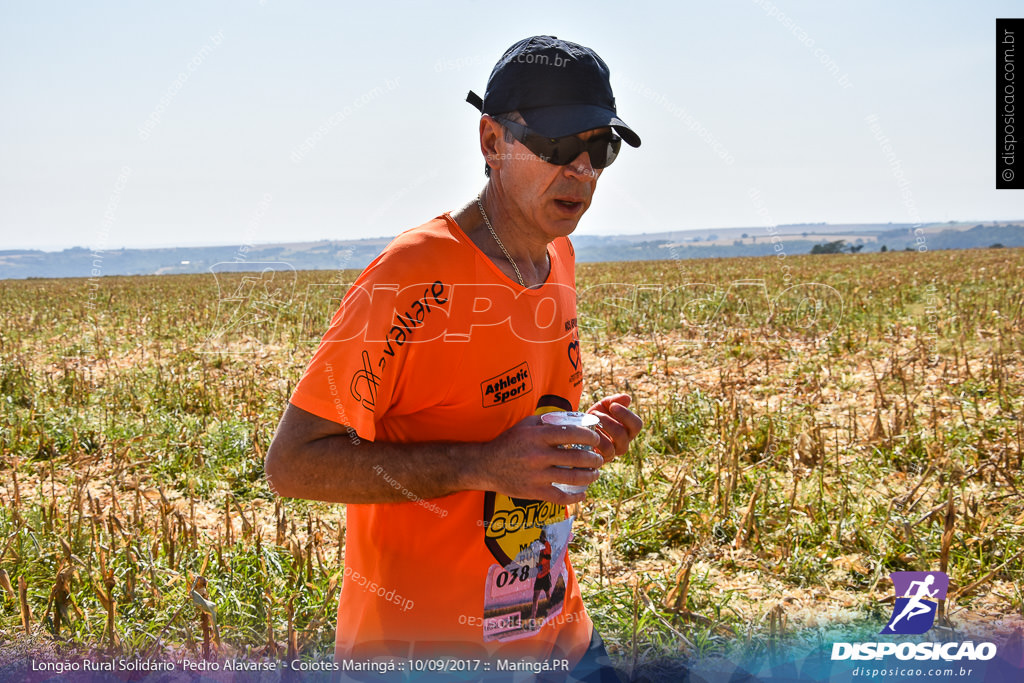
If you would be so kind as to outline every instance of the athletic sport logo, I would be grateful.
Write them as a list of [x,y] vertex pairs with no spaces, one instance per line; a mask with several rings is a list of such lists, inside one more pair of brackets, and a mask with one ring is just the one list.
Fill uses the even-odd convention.
[[481,385],[482,404],[484,408],[498,406],[532,392],[533,386],[527,361],[482,382]]
[[890,576],[893,582],[896,598],[891,619],[880,633],[910,635],[925,633],[933,626],[937,610],[938,601],[945,598],[948,590],[949,578],[944,572],[892,572]]

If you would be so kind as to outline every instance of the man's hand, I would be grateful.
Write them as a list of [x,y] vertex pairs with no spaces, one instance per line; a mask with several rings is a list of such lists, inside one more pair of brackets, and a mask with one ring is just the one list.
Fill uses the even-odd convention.
[[522,419],[491,442],[481,445],[478,475],[480,481],[473,487],[482,490],[492,490],[509,496],[548,501],[558,504],[568,504],[582,500],[585,493],[568,494],[552,486],[554,482],[582,486],[590,485],[600,477],[596,470],[606,462],[600,454],[587,450],[558,447],[578,443],[593,448],[600,447],[600,437],[588,429],[581,427],[543,424],[537,415]]
[[596,448],[604,458],[605,464],[613,461],[616,457],[625,453],[628,449],[630,442],[636,437],[643,426],[641,418],[627,408],[631,403],[631,397],[626,394],[615,394],[602,399],[586,412],[599,416],[601,422],[599,426],[600,442]]

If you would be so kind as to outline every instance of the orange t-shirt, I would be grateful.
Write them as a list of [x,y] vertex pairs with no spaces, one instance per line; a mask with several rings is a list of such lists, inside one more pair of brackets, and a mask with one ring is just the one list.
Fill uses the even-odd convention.
[[[582,389],[582,372],[577,323],[573,248],[566,237],[549,244],[550,274],[544,285],[530,290],[509,279],[471,241],[447,213],[397,237],[351,286],[290,401],[301,409],[350,427],[353,440],[396,442],[488,442],[528,415],[577,408]],[[410,502],[348,505],[345,571],[338,613],[336,658],[377,656],[424,657],[445,653],[494,658],[568,659],[574,665],[589,645],[592,629],[567,552],[572,522],[563,506],[480,491],[463,491],[432,500],[419,500],[389,473],[386,460],[373,471],[408,497]],[[530,622],[534,581],[542,570],[542,529],[550,546],[551,593],[538,605],[537,620]]]

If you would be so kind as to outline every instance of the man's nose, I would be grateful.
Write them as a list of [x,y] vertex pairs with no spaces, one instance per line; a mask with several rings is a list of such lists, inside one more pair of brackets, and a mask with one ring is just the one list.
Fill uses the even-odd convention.
[[584,180],[592,180],[597,178],[598,172],[593,166],[589,156],[589,152],[584,151],[567,165],[567,172]]

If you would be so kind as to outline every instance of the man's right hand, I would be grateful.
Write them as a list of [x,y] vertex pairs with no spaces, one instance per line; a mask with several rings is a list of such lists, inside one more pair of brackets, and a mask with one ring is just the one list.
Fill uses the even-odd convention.
[[577,486],[588,486],[600,477],[599,469],[605,462],[603,457],[591,450],[561,447],[576,444],[596,448],[601,441],[597,434],[583,427],[543,424],[538,416],[534,415],[521,420],[492,441],[481,445],[474,473],[482,490],[491,490],[513,497],[547,501],[559,504],[569,504],[583,500],[585,493],[569,494],[551,485],[561,483]]

